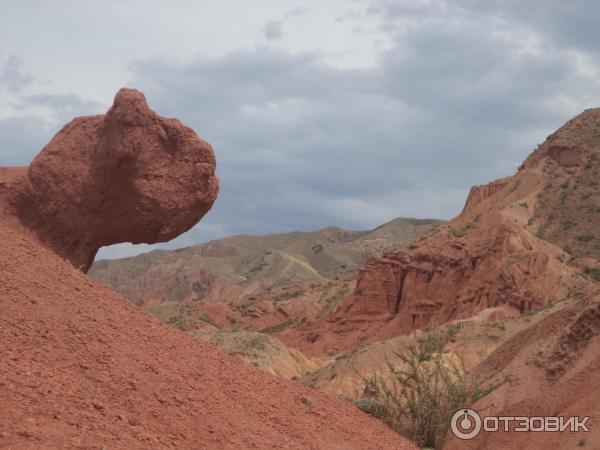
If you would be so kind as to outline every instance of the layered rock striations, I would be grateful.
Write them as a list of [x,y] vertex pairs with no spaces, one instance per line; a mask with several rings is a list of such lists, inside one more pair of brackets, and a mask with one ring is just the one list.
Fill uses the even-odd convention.
[[[287,330],[278,338],[311,354],[332,354],[349,349],[360,343],[379,340],[475,315],[487,308],[507,305],[519,314],[568,298],[582,298],[597,289],[593,274],[600,273],[595,255],[594,241],[600,236],[592,225],[595,215],[600,215],[600,185],[594,182],[594,175],[600,171],[600,110],[588,110],[566,124],[533,152],[515,175],[472,189],[462,212],[458,217],[418,241],[406,251],[390,252],[379,258],[370,258],[360,272],[354,293],[333,313],[320,321],[298,330]],[[564,209],[574,209],[568,220],[573,224],[570,228],[565,226]]]

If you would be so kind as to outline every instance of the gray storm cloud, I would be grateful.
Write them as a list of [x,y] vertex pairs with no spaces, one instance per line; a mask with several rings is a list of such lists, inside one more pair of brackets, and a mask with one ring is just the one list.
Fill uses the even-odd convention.
[[[576,6],[555,2],[480,2],[463,0],[416,2],[375,2],[361,14],[377,19],[391,40],[374,67],[361,69],[337,68],[323,63],[320,53],[295,53],[276,47],[282,34],[279,22],[269,21],[262,32],[273,45],[229,52],[218,57],[199,56],[184,62],[155,58],[136,59],[131,65],[134,86],[145,91],[152,108],[164,115],[177,116],[214,145],[222,187],[217,203],[201,225],[167,246],[175,247],[230,234],[315,229],[333,224],[353,228],[371,227],[397,216],[450,218],[460,211],[470,186],[511,174],[545,136],[582,109],[600,105],[600,77],[596,59],[598,46],[596,26],[600,8],[593,2],[573,2]],[[16,118],[10,123],[0,121],[0,130],[6,130],[12,152],[2,155],[2,163],[21,162],[33,140],[18,135],[29,126],[26,118]],[[23,99],[65,112],[92,110],[97,106],[67,96],[63,99],[69,107],[61,106],[61,97],[38,97]],[[133,251],[127,247],[112,255]]]

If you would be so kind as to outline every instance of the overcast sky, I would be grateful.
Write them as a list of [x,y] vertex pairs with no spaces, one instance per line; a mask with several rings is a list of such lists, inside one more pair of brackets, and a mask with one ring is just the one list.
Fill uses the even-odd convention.
[[[587,108],[600,106],[600,2],[589,0],[460,0],[232,1],[17,1],[0,0],[0,165],[26,165],[60,127],[75,116],[105,112],[119,87],[128,86],[144,91],[151,107],[161,115],[178,117],[214,146],[222,191],[212,210],[194,229],[161,248],[175,248],[237,233],[261,234],[281,231],[312,230],[331,225],[353,228],[370,228],[398,216],[451,218],[461,210],[470,186],[512,174],[534,147],[569,118]],[[100,257],[123,256],[147,250],[149,246],[120,245],[101,250]]]

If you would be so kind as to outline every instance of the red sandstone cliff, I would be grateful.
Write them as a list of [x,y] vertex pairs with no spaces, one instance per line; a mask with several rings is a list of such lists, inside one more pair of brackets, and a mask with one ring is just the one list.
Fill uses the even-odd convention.
[[501,191],[505,187],[509,184],[511,177],[506,177],[508,178],[499,179],[485,185],[477,186],[472,187],[469,193],[463,210],[461,214],[467,214],[478,204]]
[[[332,314],[304,328],[288,330],[277,336],[287,343],[311,354],[334,354],[354,347],[361,342],[369,342],[407,333],[416,328],[424,328],[471,316],[488,307],[507,305],[522,313],[549,303],[572,297],[582,297],[596,289],[596,282],[580,273],[582,266],[573,262],[574,257],[560,247],[560,239],[542,239],[545,228],[561,226],[560,215],[565,203],[564,182],[591,186],[589,194],[580,186],[581,197],[577,197],[577,204],[597,198],[594,193],[595,185],[590,181],[598,169],[595,162],[600,156],[600,110],[588,110],[562,127],[531,155],[515,175],[472,189],[462,213],[454,220],[412,245],[408,251],[392,252],[381,258],[370,258],[360,272],[354,293]],[[560,200],[543,201],[553,191],[560,191]],[[596,233],[573,236],[573,241],[595,238]],[[600,210],[600,204],[586,207],[584,220],[588,221],[591,209]]]

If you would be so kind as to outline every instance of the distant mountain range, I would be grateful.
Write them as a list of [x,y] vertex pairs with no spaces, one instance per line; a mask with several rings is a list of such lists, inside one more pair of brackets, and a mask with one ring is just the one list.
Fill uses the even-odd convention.
[[367,257],[380,255],[387,251],[403,248],[426,233],[444,222],[439,220],[425,219],[398,218],[371,230],[351,231],[336,227],[330,227],[313,232],[296,232],[259,236],[239,235],[212,241],[199,245],[172,251],[159,250],[129,258],[114,260],[104,260],[94,263],[89,273],[94,278],[106,284],[136,303],[141,304],[151,299],[159,301],[181,301],[206,295],[217,278],[223,283],[252,291],[307,282],[321,282],[354,276],[361,267]]

